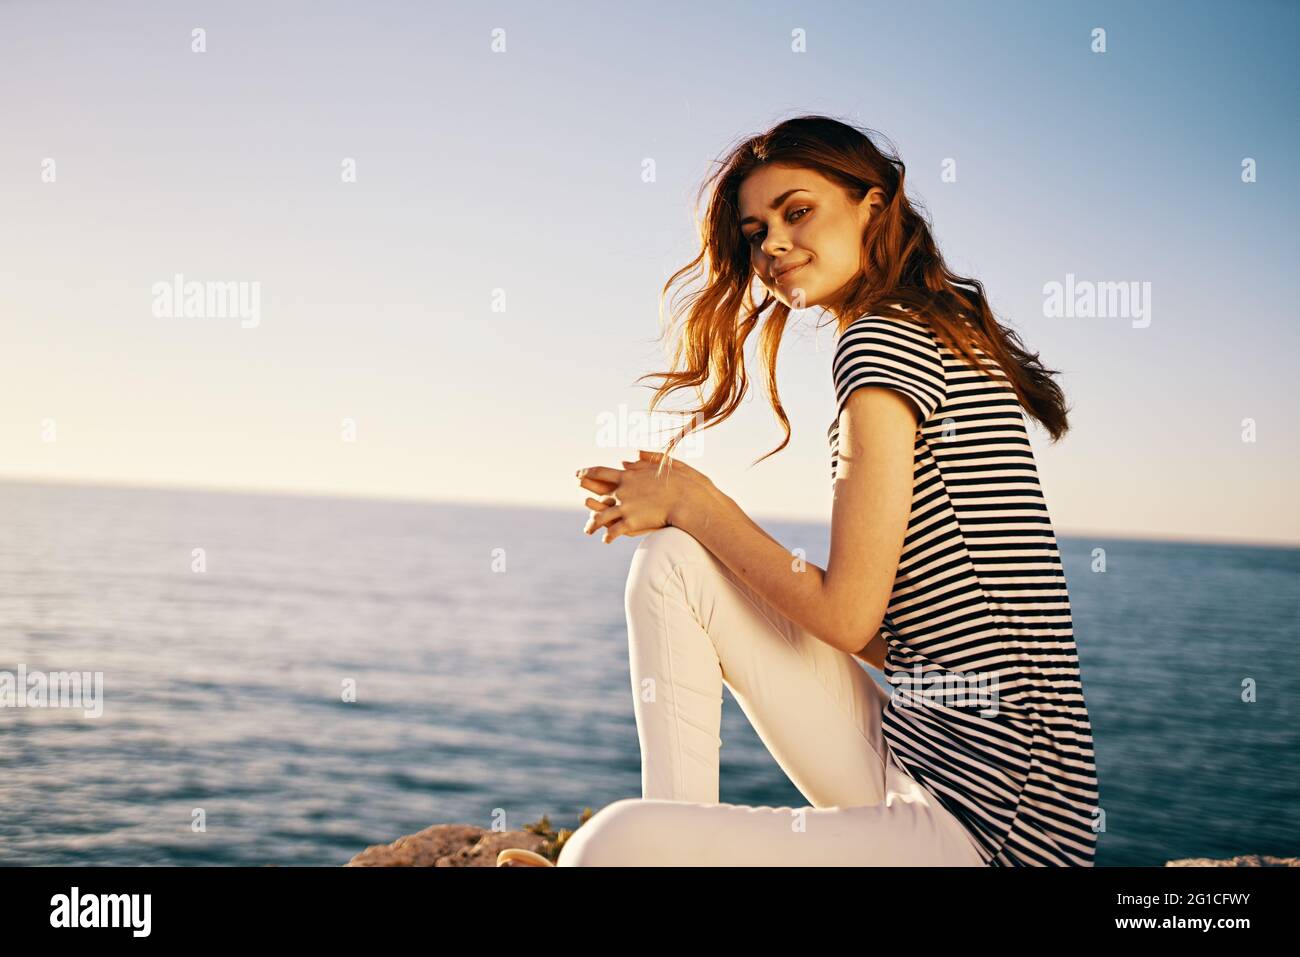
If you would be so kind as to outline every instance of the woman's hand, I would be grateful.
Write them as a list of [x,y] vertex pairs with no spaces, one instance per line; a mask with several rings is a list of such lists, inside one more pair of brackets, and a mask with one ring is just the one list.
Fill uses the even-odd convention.
[[636,536],[660,528],[680,523],[680,518],[701,491],[713,486],[705,475],[677,460],[671,460],[659,474],[662,454],[640,450],[638,461],[624,461],[622,470],[598,466],[579,470],[578,476],[581,487],[598,493],[598,497],[589,497],[584,502],[592,511],[584,530],[587,535],[601,528],[605,529],[603,541],[608,544],[620,535]]

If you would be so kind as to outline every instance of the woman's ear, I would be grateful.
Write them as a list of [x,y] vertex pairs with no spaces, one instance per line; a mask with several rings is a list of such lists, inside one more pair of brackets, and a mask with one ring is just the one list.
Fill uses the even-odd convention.
[[883,188],[879,187],[871,187],[860,205],[861,224],[864,228],[872,216],[884,210],[887,204],[887,197]]

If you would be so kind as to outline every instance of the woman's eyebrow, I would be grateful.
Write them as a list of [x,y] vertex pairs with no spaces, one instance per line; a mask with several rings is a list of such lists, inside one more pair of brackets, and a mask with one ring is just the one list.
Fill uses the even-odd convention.
[[[770,203],[769,208],[773,210],[777,209],[793,192],[809,191],[802,188],[793,188],[779,195]],[[752,222],[761,222],[755,216],[748,216],[740,220],[739,225],[743,226],[747,223]]]

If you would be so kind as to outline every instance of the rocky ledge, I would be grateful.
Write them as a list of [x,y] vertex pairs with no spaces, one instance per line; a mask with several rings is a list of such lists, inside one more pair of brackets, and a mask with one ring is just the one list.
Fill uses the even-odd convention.
[[1242,855],[1227,859],[1191,858],[1167,861],[1164,866],[1241,867],[1279,866],[1288,867],[1300,867],[1300,857],[1280,857],[1264,855]]
[[[503,849],[515,847],[524,848],[543,855],[554,863],[567,838],[574,832],[568,829],[553,830],[546,815],[520,830],[503,831],[462,824],[433,825],[414,834],[401,837],[391,843],[371,846],[357,854],[343,866],[418,867],[495,867],[497,854]],[[591,808],[585,808],[579,820],[579,826],[592,816]]]
[[[567,829],[553,830],[546,816],[521,830],[501,831],[462,824],[434,825],[386,844],[370,846],[356,855],[343,866],[364,867],[495,867],[497,854],[504,848],[520,847],[537,852],[554,862],[571,832]],[[1300,866],[1300,858],[1262,855],[1242,855],[1227,859],[1191,858],[1166,861],[1165,867],[1219,867]],[[579,827],[592,815],[588,807],[581,816]]]

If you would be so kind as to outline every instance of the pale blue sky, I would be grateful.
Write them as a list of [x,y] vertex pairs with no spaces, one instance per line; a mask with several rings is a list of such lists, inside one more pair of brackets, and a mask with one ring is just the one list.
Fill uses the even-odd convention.
[[[606,9],[602,4],[26,3],[0,4],[0,451],[0,476],[549,505],[583,511],[574,468],[617,461],[633,449],[600,446],[599,417],[644,409],[651,391],[632,380],[659,367],[657,293],[670,272],[693,255],[692,199],[711,162],[736,140],[799,112],[825,112],[883,132],[902,150],[913,197],[925,202],[951,266],[984,282],[996,314],[1062,375],[1074,429],[1058,446],[1031,432],[1057,532],[1300,542],[1294,364],[1298,339],[1291,294],[1298,203],[1295,38],[1300,19],[1294,4],[682,3]],[[830,329],[810,310],[786,334],[778,379],[795,434],[787,450],[750,468],[782,435],[760,389],[733,419],[703,435],[693,463],[756,517],[829,519]],[[179,273],[188,279],[261,283],[259,322],[153,316],[152,285]],[[1043,285],[1071,274],[1084,281],[1151,283],[1151,326],[1120,318],[1044,318]],[[207,53],[190,52],[192,28],[206,29]],[[1090,51],[1092,28],[1107,30],[1107,53]],[[1258,182],[1241,182],[1242,158],[1257,160]],[[791,52],[791,31],[806,31],[807,53]],[[356,442],[340,440],[342,419],[356,420]],[[944,159],[956,160],[957,182],[940,181]],[[347,157],[356,159],[357,182],[340,181]],[[1256,421],[1257,442],[1242,442],[1243,419]],[[492,53],[493,29],[505,30],[506,52]],[[655,160],[656,182],[641,181],[644,159]],[[55,160],[56,182],[41,182],[44,160]]]

